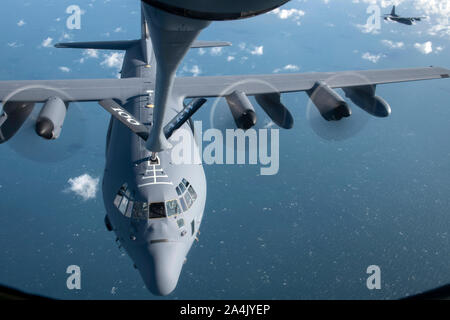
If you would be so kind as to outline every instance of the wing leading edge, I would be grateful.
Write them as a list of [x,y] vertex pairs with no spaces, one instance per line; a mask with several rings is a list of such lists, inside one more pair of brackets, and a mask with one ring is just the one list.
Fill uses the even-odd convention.
[[175,79],[174,88],[174,94],[178,97],[184,98],[207,97],[215,97],[226,96],[237,90],[243,91],[248,95],[257,95],[267,93],[285,93],[311,90],[317,82],[324,82],[331,88],[342,88],[405,82],[446,78],[450,78],[450,70],[438,67],[428,67],[426,68],[396,69],[380,70],[354,71],[335,72],[292,74],[249,75],[229,76],[182,77]]
[[73,102],[78,101],[82,102],[93,101],[99,101],[107,99],[116,99],[124,101],[132,97],[146,95],[150,84],[142,78],[127,78],[125,79],[91,79],[69,80],[47,80],[15,81],[0,81],[0,101],[5,102],[5,100],[12,102],[45,102],[51,97],[57,96],[67,102]]

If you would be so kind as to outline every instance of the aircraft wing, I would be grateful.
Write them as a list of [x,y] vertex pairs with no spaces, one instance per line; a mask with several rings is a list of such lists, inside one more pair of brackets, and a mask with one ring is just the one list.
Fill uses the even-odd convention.
[[4,102],[6,100],[13,102],[15,101],[26,102],[46,102],[50,97],[57,96],[63,100],[68,102],[81,101],[99,101],[107,99],[117,99],[124,101],[132,97],[146,95],[149,84],[145,79],[139,78],[129,78],[125,79],[91,79],[69,80],[50,80],[0,81],[0,101]]
[[283,93],[305,91],[312,89],[317,81],[325,82],[330,88],[341,88],[383,84],[414,81],[446,78],[450,78],[450,70],[438,67],[428,67],[426,68],[396,69],[382,70],[352,71],[337,72],[285,74],[255,75],[221,76],[187,77],[180,77],[175,79],[174,88],[174,94],[179,97],[185,98],[206,97],[217,97],[229,95],[238,89],[250,96],[267,93]]

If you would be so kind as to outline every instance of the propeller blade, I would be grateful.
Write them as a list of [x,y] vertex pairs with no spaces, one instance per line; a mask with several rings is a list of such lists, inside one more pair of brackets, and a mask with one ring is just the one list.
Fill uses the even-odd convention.
[[71,157],[82,149],[84,144],[86,131],[86,119],[79,108],[75,104],[71,104],[67,111],[67,118],[64,124],[61,134],[57,140],[47,140],[39,136],[35,131],[43,128],[37,127],[37,120],[39,116],[40,108],[34,108],[15,135],[7,144],[12,149],[21,156],[34,162],[49,163],[54,163],[66,160]]

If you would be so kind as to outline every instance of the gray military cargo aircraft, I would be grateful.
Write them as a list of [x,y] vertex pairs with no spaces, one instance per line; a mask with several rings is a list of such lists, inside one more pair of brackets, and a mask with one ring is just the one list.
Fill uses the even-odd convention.
[[425,18],[423,17],[402,17],[396,14],[396,6],[394,5],[392,9],[390,14],[385,14],[384,16],[384,20],[388,21],[392,21],[407,25],[412,25],[414,22],[419,21],[420,21]]
[[377,85],[400,82],[449,78],[450,71],[440,67],[342,72],[192,77],[176,77],[175,73],[182,59],[190,48],[225,46],[230,43],[197,41],[198,34],[213,21],[246,18],[267,12],[284,4],[286,0],[207,1],[203,0],[146,0],[141,2],[142,20],[142,34],[140,39],[128,41],[63,43],[55,45],[60,48],[123,50],[125,55],[120,79],[107,79],[8,81],[0,81],[0,99],[3,103],[3,113],[0,119],[0,143],[6,142],[14,136],[27,119],[36,103],[44,103],[35,124],[36,134],[45,139],[57,139],[61,131],[70,102],[97,102],[112,115],[106,137],[106,164],[102,186],[104,203],[106,211],[105,222],[108,230],[115,232],[120,243],[134,262],[148,289],[156,295],[168,295],[175,289],[186,257],[199,231],[204,211],[207,191],[205,174],[201,164],[174,164],[171,160],[171,135],[181,127],[190,133],[190,139],[198,152],[190,119],[209,97],[225,97],[238,128],[247,129],[255,125],[256,116],[248,96],[254,96],[268,116],[281,128],[292,128],[293,118],[281,102],[281,93],[306,91],[325,121],[338,121],[351,115],[350,107],[333,89],[342,88],[353,103],[375,117],[387,117],[390,113],[390,105],[375,94]]

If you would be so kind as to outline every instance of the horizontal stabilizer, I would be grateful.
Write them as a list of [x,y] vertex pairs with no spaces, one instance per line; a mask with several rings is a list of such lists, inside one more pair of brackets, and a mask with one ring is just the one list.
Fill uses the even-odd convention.
[[233,45],[229,42],[219,41],[195,41],[191,46],[191,48],[201,48],[216,47],[220,47],[229,46]]
[[59,43],[55,44],[55,48],[65,48],[88,49],[111,50],[126,50],[140,42],[140,40],[127,40],[125,41],[111,41],[89,42],[81,42]]

